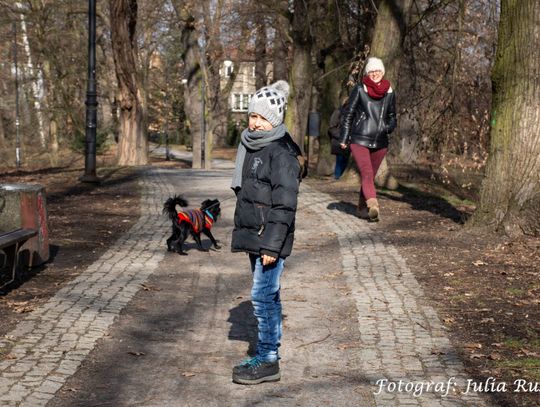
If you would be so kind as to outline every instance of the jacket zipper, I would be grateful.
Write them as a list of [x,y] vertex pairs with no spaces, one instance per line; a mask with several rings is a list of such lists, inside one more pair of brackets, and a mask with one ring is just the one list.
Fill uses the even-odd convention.
[[265,222],[263,208],[262,206],[259,206],[260,215],[262,222],[262,223],[258,232],[258,236],[261,236],[264,230],[265,226]]
[[380,119],[379,121],[377,134],[375,138],[374,143],[376,145],[381,132],[381,130],[383,123],[383,117],[386,104],[386,95],[384,99],[382,109],[381,107]]

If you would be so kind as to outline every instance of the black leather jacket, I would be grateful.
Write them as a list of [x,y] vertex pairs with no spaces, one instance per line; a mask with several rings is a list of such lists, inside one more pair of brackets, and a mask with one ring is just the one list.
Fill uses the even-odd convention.
[[349,104],[344,116],[341,131],[340,142],[344,144],[358,144],[370,148],[376,149],[388,147],[388,135],[395,129],[396,125],[395,92],[390,91],[381,99],[374,99],[370,97],[364,89],[363,84],[359,84],[353,90],[349,98]]
[[242,251],[258,255],[268,254],[272,256],[285,258],[291,254],[293,243],[295,227],[295,217],[297,206],[297,198],[300,180],[300,166],[297,157],[301,152],[288,133],[286,135],[258,151],[247,150],[242,173],[242,187],[236,191],[237,197],[231,248],[233,252]]

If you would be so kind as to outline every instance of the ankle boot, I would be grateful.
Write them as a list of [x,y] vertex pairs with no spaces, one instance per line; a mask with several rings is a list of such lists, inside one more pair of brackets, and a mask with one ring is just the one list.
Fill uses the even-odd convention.
[[366,202],[368,209],[368,216],[370,221],[375,222],[379,221],[379,207],[378,202],[376,198],[371,198],[366,201]]
[[362,193],[360,193],[359,198],[357,209],[357,216],[361,219],[369,219],[368,209],[365,198],[363,197]]

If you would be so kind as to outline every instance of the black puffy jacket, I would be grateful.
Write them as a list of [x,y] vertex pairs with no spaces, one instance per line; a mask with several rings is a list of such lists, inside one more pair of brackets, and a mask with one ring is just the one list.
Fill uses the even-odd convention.
[[381,99],[374,99],[369,96],[365,90],[363,84],[359,84],[353,90],[349,98],[349,103],[343,119],[340,140],[344,144],[357,144],[376,149],[388,147],[388,135],[395,129],[396,123],[395,93],[390,91]]
[[237,200],[234,218],[234,225],[231,248],[233,252],[242,251],[258,255],[267,254],[271,256],[284,258],[291,254],[293,244],[298,193],[300,180],[300,164],[297,157],[301,152],[288,133],[284,136],[258,151],[247,150],[242,173],[242,187],[237,191]]

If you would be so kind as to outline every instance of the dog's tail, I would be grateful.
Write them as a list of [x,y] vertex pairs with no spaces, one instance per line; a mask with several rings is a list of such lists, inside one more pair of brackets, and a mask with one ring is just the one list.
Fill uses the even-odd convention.
[[168,198],[166,202],[164,204],[163,210],[163,214],[167,214],[171,220],[176,220],[178,215],[176,208],[177,205],[181,207],[186,207],[188,206],[188,202],[182,196],[176,195],[175,196]]

